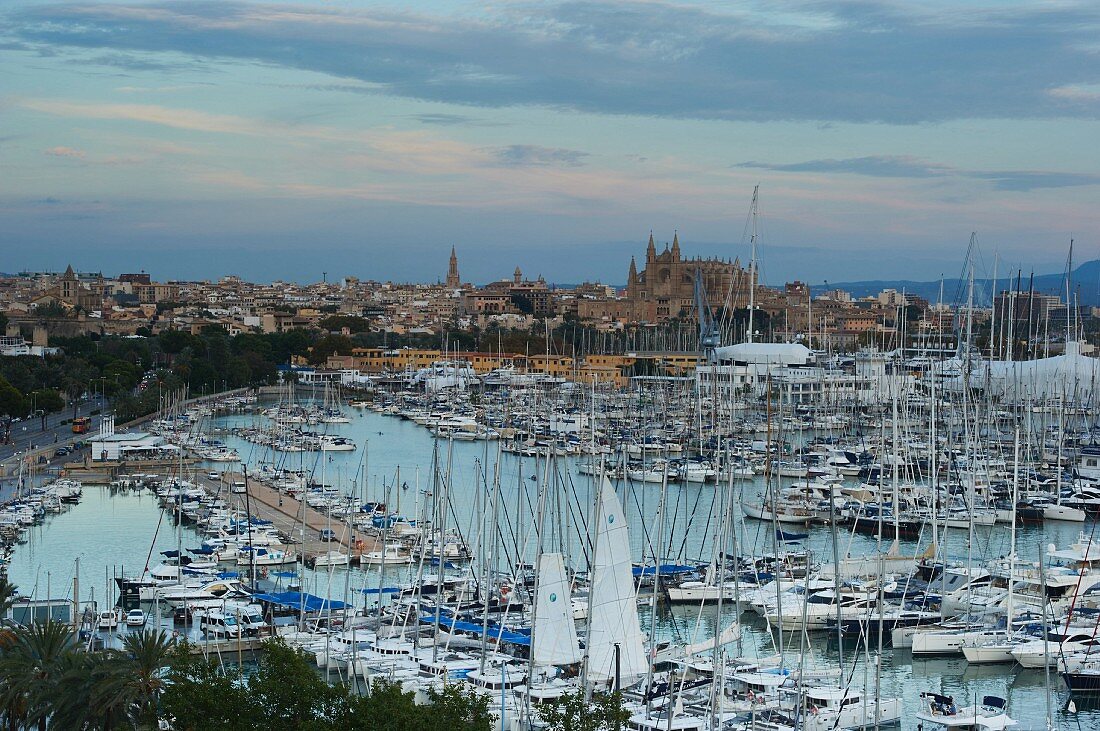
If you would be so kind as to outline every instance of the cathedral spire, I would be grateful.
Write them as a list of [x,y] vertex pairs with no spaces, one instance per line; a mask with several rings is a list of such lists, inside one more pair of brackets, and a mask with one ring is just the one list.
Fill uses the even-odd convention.
[[680,246],[678,240],[678,232],[674,232],[674,238],[671,251],[674,261],[679,261],[680,257]]
[[652,229],[649,236],[647,251],[647,262],[652,261],[656,258],[656,252]]
[[452,250],[450,255],[449,268],[446,280],[446,286],[449,288],[456,288],[460,286],[460,277],[458,269],[457,258],[455,247],[453,245]]

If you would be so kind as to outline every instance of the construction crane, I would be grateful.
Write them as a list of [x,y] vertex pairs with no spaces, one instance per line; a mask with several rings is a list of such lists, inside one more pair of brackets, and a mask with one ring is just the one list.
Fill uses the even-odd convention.
[[715,363],[715,350],[720,343],[719,329],[707,297],[705,285],[701,268],[696,268],[694,279],[694,303],[699,327],[698,344],[699,350],[706,362]]

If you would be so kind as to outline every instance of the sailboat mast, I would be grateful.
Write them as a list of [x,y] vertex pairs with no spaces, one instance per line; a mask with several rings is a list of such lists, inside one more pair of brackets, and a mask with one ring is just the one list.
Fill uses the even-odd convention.
[[751,246],[751,255],[749,273],[749,303],[748,324],[747,343],[754,343],[754,319],[756,272],[757,220],[758,198],[759,185],[754,187],[751,207],[752,230],[750,242]]

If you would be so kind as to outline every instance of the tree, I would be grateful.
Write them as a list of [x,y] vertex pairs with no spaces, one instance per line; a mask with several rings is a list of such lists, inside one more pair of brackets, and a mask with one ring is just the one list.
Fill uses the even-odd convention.
[[34,407],[47,413],[56,412],[62,410],[65,406],[65,401],[58,391],[51,389],[40,389],[30,393],[31,402]]
[[379,728],[389,731],[421,731],[419,708],[415,702],[415,695],[410,692],[403,692],[399,684],[383,680],[376,680],[371,684],[368,696],[352,698],[350,702],[350,714],[352,721],[348,731],[374,731]]
[[191,344],[193,338],[189,333],[178,330],[167,330],[160,333],[158,338],[161,351],[168,354],[173,355],[178,354]]
[[493,725],[495,718],[489,711],[489,698],[478,695],[471,691],[460,690],[456,685],[447,685],[440,691],[430,686],[428,690],[429,705],[422,707],[426,717],[422,728],[445,728],[449,731],[488,731]]
[[318,323],[321,328],[327,331],[333,332],[337,332],[346,327],[351,333],[356,334],[369,330],[370,325],[369,321],[362,317],[351,315],[334,315],[323,319]]
[[6,576],[0,576],[0,619],[7,616],[8,611],[10,611],[18,596],[18,591],[16,585],[12,584]]
[[168,681],[161,698],[163,714],[177,731],[247,731],[263,727],[253,715],[258,709],[248,694],[247,688],[227,675],[214,661],[193,654],[187,642],[179,644],[169,663]]
[[563,695],[560,699],[539,707],[538,712],[544,722],[558,731],[614,731],[623,727],[630,719],[630,712],[624,707],[621,693],[594,692],[590,702],[585,702],[583,690]]
[[67,625],[52,621],[16,628],[12,634],[12,644],[0,657],[0,705],[9,714],[13,713],[27,725],[34,724],[44,730],[53,711],[55,701],[62,696],[62,680],[72,674],[72,663],[69,657],[77,645],[75,636]]
[[160,671],[167,663],[172,654],[172,638],[159,630],[126,635],[122,649],[99,674],[94,684],[93,704],[107,716],[111,717],[117,714],[128,718],[133,724],[156,728],[158,719],[157,705],[166,685]]
[[247,688],[250,697],[259,708],[261,716],[255,726],[270,731],[303,731],[307,729],[335,729],[341,727],[337,722],[346,719],[348,712],[348,695],[346,687],[333,685],[327,682],[306,662],[302,653],[276,638],[264,643],[264,651],[256,672],[248,679]]
[[29,407],[22,393],[8,382],[3,376],[0,376],[0,415],[16,417],[22,417],[28,413]]
[[317,364],[324,363],[330,355],[346,355],[351,354],[354,346],[350,338],[340,335],[327,335],[316,342],[313,346],[309,354],[309,362]]

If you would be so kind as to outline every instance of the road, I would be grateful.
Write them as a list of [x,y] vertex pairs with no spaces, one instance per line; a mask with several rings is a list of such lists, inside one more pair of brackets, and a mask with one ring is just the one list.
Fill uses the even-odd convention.
[[[46,483],[52,481],[59,473],[66,461],[73,459],[73,455],[54,457],[50,452],[48,464],[39,465],[35,474],[25,477],[24,488]],[[18,474],[7,475],[4,469],[0,466],[0,504],[5,504],[11,500],[18,494],[20,488]],[[7,466],[17,464],[17,460],[12,459]]]
[[[11,425],[12,444],[0,444],[0,463],[4,462],[15,455],[24,453],[30,448],[46,446],[55,443],[61,444],[74,437],[69,422],[74,417],[71,406],[59,412],[46,416],[46,430],[42,429],[41,418],[33,417]],[[90,416],[92,411],[101,410],[109,404],[101,398],[85,400],[78,405],[77,416]],[[99,415],[93,417],[87,436],[99,431]]]

